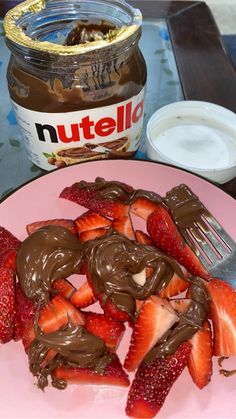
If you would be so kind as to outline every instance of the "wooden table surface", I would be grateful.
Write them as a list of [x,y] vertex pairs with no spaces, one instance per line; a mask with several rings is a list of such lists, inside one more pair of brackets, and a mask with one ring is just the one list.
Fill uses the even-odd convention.
[[[162,18],[166,19],[171,37],[173,48],[185,98],[191,100],[205,100],[225,106],[236,113],[236,71],[230,59],[225,50],[221,36],[210,10],[205,3],[197,1],[168,1],[130,0],[130,3],[140,8],[143,14],[144,18]],[[4,18],[5,12],[21,1],[7,0],[0,0],[0,16]],[[236,199],[236,177],[220,187]]]

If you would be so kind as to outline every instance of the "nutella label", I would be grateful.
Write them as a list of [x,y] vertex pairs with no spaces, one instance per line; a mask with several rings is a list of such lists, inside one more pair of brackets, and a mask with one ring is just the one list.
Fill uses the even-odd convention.
[[143,88],[138,95],[119,103],[103,107],[72,112],[60,113],[49,113],[33,111],[25,108],[13,102],[13,106],[16,114],[17,120],[31,160],[38,166],[46,170],[50,170],[79,162],[89,160],[103,159],[107,157],[127,157],[132,155],[137,149],[139,145],[139,140],[142,132],[144,109],[145,88]]

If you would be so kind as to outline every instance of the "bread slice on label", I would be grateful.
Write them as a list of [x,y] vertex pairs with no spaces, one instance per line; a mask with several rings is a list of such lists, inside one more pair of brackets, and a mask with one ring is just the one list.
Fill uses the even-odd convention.
[[88,161],[100,159],[104,159],[114,157],[128,157],[134,154],[135,151],[128,151],[130,145],[130,141],[129,137],[121,137],[121,138],[111,141],[99,143],[98,144],[92,143],[88,143],[80,147],[75,147],[59,149],[54,152],[56,160],[63,162],[67,165],[69,165],[84,161]]

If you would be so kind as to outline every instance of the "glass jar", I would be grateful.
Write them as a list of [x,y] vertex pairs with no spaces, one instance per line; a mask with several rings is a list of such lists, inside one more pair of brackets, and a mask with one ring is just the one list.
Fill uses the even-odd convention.
[[75,1],[41,0],[27,0],[8,12],[4,21],[6,41],[11,53],[7,76],[10,95],[21,132],[31,159],[35,164],[44,169],[49,170],[82,161],[115,157],[130,157],[137,151],[142,130],[146,76],[146,65],[138,46],[141,33],[142,16],[139,10],[132,7],[122,0],[79,0]]

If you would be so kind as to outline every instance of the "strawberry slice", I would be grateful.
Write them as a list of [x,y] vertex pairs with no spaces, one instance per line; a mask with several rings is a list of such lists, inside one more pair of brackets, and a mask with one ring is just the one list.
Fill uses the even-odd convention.
[[75,224],[73,220],[69,219],[53,219],[49,220],[46,220],[38,221],[28,224],[26,227],[27,232],[29,235],[41,228],[49,225],[60,226],[65,228],[69,230],[72,234],[76,234],[77,232]]
[[70,300],[73,305],[78,308],[85,308],[89,306],[95,302],[96,300],[92,289],[88,282],[87,281],[82,284],[82,285],[72,296]]
[[[160,291],[159,294],[162,298],[169,298],[177,295],[184,291],[189,287],[190,283],[187,281],[174,274],[170,281],[165,288]],[[184,271],[184,268],[181,269]]]
[[0,267],[10,268],[11,269],[15,271],[16,267],[16,260],[17,250],[15,249],[9,248],[1,252],[0,253]]
[[32,302],[34,301],[28,299],[24,294],[22,290],[19,281],[16,285],[15,302],[15,312],[16,310],[15,320],[14,335],[13,337],[15,341],[16,341],[22,338],[23,332],[25,328],[25,326],[28,322],[32,322],[34,318],[36,307],[35,302]]
[[126,356],[124,366],[127,371],[132,371],[137,368],[145,356],[166,332],[171,328],[173,324],[179,320],[179,318],[168,301],[157,296],[150,296],[141,307],[137,318],[134,325],[128,352]]
[[6,229],[4,227],[0,226],[0,252],[2,252],[8,249],[13,249],[18,250],[19,247],[21,242],[10,232]]
[[7,343],[12,339],[13,335],[15,315],[15,278],[14,273],[11,269],[5,268],[0,268],[0,343]]
[[111,226],[111,221],[108,219],[96,213],[91,211],[87,211],[75,220],[76,227],[77,229],[77,233],[79,234],[85,231],[92,230],[94,230],[98,228],[106,228]]
[[153,243],[151,239],[148,235],[148,234],[145,233],[141,230],[135,230],[135,235],[136,241],[142,244],[151,245],[153,245]]
[[172,299],[169,301],[174,310],[179,314],[183,313],[186,309],[187,310],[191,302],[191,299],[189,298],[179,298],[177,299]]
[[129,416],[139,418],[152,418],[157,414],[163,405],[168,394],[172,386],[186,366],[190,355],[191,348],[191,344],[187,342],[183,342],[178,348],[175,353],[165,358],[156,358],[150,363],[143,362],[139,367],[130,388],[126,408],[126,414]]
[[213,341],[213,354],[216,356],[223,356],[228,357],[236,355],[236,292],[230,285],[223,281],[214,278],[213,280],[205,284],[211,299],[210,310],[210,316],[213,323],[214,338]]
[[157,206],[158,204],[144,197],[140,197],[131,204],[130,208],[130,212],[135,215],[145,220],[147,220],[148,216],[157,209]]
[[79,236],[79,238],[80,242],[84,243],[85,242],[96,239],[96,238],[101,237],[107,234],[108,233],[108,229],[106,228],[98,228],[93,230],[83,231]]
[[108,298],[104,304],[102,293],[98,297],[99,302],[103,310],[105,315],[109,316],[116,320],[121,322],[125,322],[131,320],[130,314],[125,311],[121,310]]
[[113,228],[117,233],[122,235],[126,237],[131,240],[135,240],[135,235],[130,216],[128,214],[128,216],[118,219],[113,220],[112,226]]
[[159,249],[168,255],[174,258],[190,272],[194,275],[198,276],[207,280],[208,280],[212,277],[203,266],[200,261],[181,235],[179,231],[167,210],[160,205],[159,205],[157,210],[150,214],[147,220],[147,230],[151,238]]
[[[63,327],[67,325],[69,320],[76,325],[84,325],[85,321],[83,313],[74,307],[70,302],[59,295],[57,295],[45,306],[41,308],[39,315],[38,324],[40,328],[43,333],[50,333],[58,330]],[[23,344],[25,348],[26,352],[30,344],[35,337],[33,319],[31,322],[27,322],[23,331],[22,340]]]
[[203,328],[196,333],[194,335],[189,342],[193,345],[192,346],[190,357],[187,364],[189,372],[191,376],[193,381],[200,390],[204,387],[210,382],[212,374],[212,338],[210,322],[206,321],[203,326]]
[[54,379],[58,380],[66,380],[68,384],[72,383],[83,384],[109,385],[114,386],[129,387],[129,381],[128,377],[121,364],[116,354],[111,354],[111,360],[106,367],[104,372],[102,373],[97,372],[93,369],[89,368],[71,368],[67,366],[63,366],[55,369],[53,375]]
[[[69,187],[64,188],[60,194],[61,198],[67,199],[105,217],[112,218],[122,218],[128,215],[129,209],[129,205],[122,203],[122,197],[124,194],[126,198],[129,194],[129,191],[132,191],[132,188],[122,183],[118,182],[107,182],[98,178],[93,183],[81,182],[75,183]],[[119,201],[119,194],[112,194],[111,189],[114,183],[114,189],[119,191],[121,199]]]
[[84,312],[85,318],[85,326],[88,331],[94,335],[100,338],[104,341],[106,345],[111,351],[115,351],[118,347],[123,335],[125,331],[125,327],[123,323],[117,321],[103,314],[90,312]]
[[76,288],[67,280],[63,278],[59,278],[59,279],[54,280],[52,284],[52,288],[55,292],[55,294],[59,294],[60,295],[66,299],[70,300],[73,295],[76,291]]

